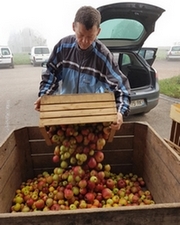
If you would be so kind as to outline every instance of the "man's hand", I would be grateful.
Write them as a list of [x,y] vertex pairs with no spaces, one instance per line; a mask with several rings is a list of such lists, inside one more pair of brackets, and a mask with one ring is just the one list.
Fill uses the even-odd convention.
[[40,111],[40,105],[41,97],[39,97],[36,101],[35,103],[34,101],[34,109],[38,111]]
[[123,122],[123,118],[122,114],[118,112],[117,115],[117,121],[116,121],[111,124],[111,128],[115,130],[119,130]]

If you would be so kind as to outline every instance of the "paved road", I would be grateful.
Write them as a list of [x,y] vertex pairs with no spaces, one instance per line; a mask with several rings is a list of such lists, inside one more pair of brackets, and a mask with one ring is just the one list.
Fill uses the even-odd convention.
[[[0,95],[0,143],[3,143],[12,130],[22,127],[29,126],[38,126],[39,118],[39,113],[34,110],[34,101],[36,100],[40,79],[41,67],[34,67],[30,66],[17,66],[13,69],[0,69],[0,88],[1,86]],[[171,99],[161,96],[158,106],[149,113],[143,116],[132,116],[127,119],[129,121],[145,121],[149,123],[157,132],[160,136],[164,137],[169,138],[170,131],[171,125],[171,119],[169,118],[170,106],[178,100]],[[180,63],[175,66],[175,63],[168,62],[168,67],[166,68],[171,68],[173,64],[173,73],[175,73],[174,68],[178,68],[176,72],[180,74]],[[166,74],[162,71],[165,67],[162,68],[162,63],[156,63],[156,69],[160,72],[159,74],[161,77]],[[170,71],[165,70],[169,75],[170,77]],[[160,70],[159,65],[162,70]]]

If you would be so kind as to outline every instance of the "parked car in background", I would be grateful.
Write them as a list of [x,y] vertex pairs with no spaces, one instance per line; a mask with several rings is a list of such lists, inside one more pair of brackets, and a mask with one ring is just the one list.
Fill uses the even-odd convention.
[[9,67],[14,68],[13,55],[9,47],[7,46],[0,46],[0,67]]
[[180,45],[174,45],[173,47],[172,45],[167,53],[166,59],[169,60],[179,60],[180,58]]
[[159,96],[159,88],[158,79],[156,71],[152,66],[153,63],[156,57],[157,48],[142,48],[145,41],[154,30],[155,24],[158,19],[165,10],[159,7],[150,4],[131,2],[125,2],[121,3],[116,3],[99,7],[98,10],[100,11],[102,18],[101,27],[101,31],[98,37],[109,49],[112,52],[121,71],[128,77],[131,89],[131,108],[130,115],[146,113],[153,109],[158,104]]
[[29,53],[30,57],[31,64],[34,66],[41,65],[41,63],[47,60],[48,60],[48,59],[50,55],[50,50],[48,46],[34,46],[33,48],[32,46],[31,53]]

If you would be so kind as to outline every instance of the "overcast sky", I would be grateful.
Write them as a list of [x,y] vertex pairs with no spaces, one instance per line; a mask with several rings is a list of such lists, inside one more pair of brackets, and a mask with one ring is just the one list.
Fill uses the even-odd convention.
[[[90,5],[94,7],[98,7],[107,4],[118,2],[121,1],[113,0],[50,0],[33,0],[29,1],[25,0],[7,0],[3,1],[1,0],[1,10],[0,14],[1,18],[0,27],[0,45],[7,44],[10,32],[15,31],[15,32],[27,27],[39,31],[43,37],[47,39],[47,42],[50,47],[53,47],[62,37],[73,33],[72,28],[72,23],[76,12],[79,7],[86,5]],[[125,0],[121,2],[142,2],[155,5],[160,7],[166,10],[158,20],[156,24],[155,31],[148,39],[145,44],[145,46],[167,46],[171,45],[175,42],[180,42],[180,31],[179,27],[180,19],[180,0],[142,0],[133,1],[135,0],[127,1]]]

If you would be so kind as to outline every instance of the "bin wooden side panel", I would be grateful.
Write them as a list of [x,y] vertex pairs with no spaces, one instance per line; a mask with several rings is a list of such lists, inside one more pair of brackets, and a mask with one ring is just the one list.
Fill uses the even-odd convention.
[[3,145],[0,150],[2,158],[1,159],[3,163],[1,166],[0,175],[1,179],[0,192],[0,202],[4,202],[4,204],[0,204],[0,211],[5,212],[6,212],[10,210],[11,203],[13,198],[15,194],[15,190],[19,187],[23,179],[25,180],[27,177],[29,173],[29,171],[32,171],[32,164],[28,163],[31,161],[30,153],[28,156],[28,148],[29,150],[28,142],[28,138],[27,129],[21,129],[13,132]]
[[0,225],[6,225],[4,224],[15,225],[20,225],[29,224],[33,225],[37,224],[42,225],[64,225],[75,224],[82,225],[86,224],[93,225],[110,225],[108,224],[115,225],[119,224],[128,225],[132,224],[145,225],[143,224],[150,225],[161,225],[159,224],[167,225],[171,224],[172,225],[177,225],[179,221],[180,209],[180,204],[161,204],[157,205],[152,206],[154,207],[148,206],[142,206],[138,207],[134,206],[115,208],[92,209],[74,210],[70,210],[68,211],[64,210],[56,212],[43,212],[37,213],[39,212],[31,213],[17,213],[0,215]]
[[148,138],[146,141],[147,145],[144,160],[144,172],[143,176],[147,184],[148,188],[151,192],[156,202],[166,203],[171,202],[178,202],[180,198],[180,174],[176,171],[180,171],[180,162],[171,150],[170,147],[165,144],[162,139],[160,139],[156,132],[151,129],[148,129]]
[[133,169],[132,171],[133,173],[143,177],[144,165],[144,157],[146,150],[146,145],[147,133],[148,125],[144,123],[135,123],[134,128],[134,141],[133,150],[134,148],[133,155]]

